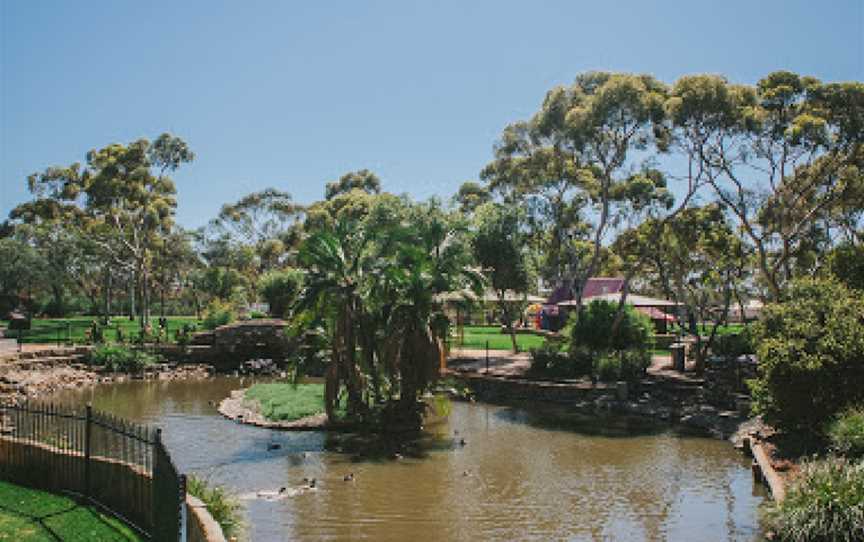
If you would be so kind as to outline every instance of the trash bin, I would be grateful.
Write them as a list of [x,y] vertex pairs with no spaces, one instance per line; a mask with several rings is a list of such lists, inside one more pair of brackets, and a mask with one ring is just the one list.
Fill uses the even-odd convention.
[[683,343],[673,343],[670,347],[672,359],[673,369],[680,372],[685,372],[685,357],[686,345]]

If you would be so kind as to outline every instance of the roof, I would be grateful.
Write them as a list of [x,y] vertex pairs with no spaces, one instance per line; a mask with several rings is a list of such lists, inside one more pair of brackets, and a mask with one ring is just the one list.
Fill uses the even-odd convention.
[[[583,298],[612,293],[616,293],[622,290],[625,279],[621,277],[592,277],[587,280],[583,292]],[[567,286],[559,286],[554,290],[545,303],[547,305],[557,305],[564,301],[568,301],[573,299],[573,290]]]
[[[479,296],[468,290],[459,290],[461,291],[447,292],[436,295],[436,300],[440,302],[469,301],[498,302],[499,298],[496,292],[492,291],[487,291]],[[533,303],[544,301],[542,297],[524,293],[518,293],[511,290],[506,290],[504,296],[504,301],[516,301]]]
[[635,308],[636,310],[648,316],[653,320],[664,320],[668,322],[674,322],[675,318],[671,315],[665,313],[659,309],[655,307],[650,307],[640,306]]
[[584,288],[582,297],[585,298],[595,297],[599,295],[618,293],[622,290],[625,279],[620,277],[591,277],[587,282]]
[[[638,307],[677,307],[676,302],[634,294],[627,294],[626,303]],[[583,298],[583,303],[588,303],[595,300],[601,300],[613,302],[620,302],[621,296],[621,292],[617,292]],[[560,306],[576,306],[576,301],[566,301],[557,304]]]

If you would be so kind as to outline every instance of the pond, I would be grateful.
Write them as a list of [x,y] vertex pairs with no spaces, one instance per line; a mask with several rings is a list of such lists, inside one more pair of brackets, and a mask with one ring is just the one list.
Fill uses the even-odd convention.
[[[561,409],[519,408],[452,402],[449,418],[429,428],[427,437],[407,445],[364,443],[358,448],[375,450],[371,457],[351,452],[359,447],[350,435],[327,436],[319,432],[278,432],[240,425],[222,418],[213,406],[232,390],[251,385],[249,380],[223,377],[200,381],[130,382],[64,392],[57,398],[64,402],[92,401],[95,408],[162,427],[167,445],[182,472],[197,473],[240,494],[302,486],[304,478],[317,478],[317,490],[300,492],[280,500],[244,499],[251,541],[362,539],[380,541],[425,540],[598,540],[747,541],[760,539],[756,510],[765,497],[762,487],[754,486],[747,461],[726,442],[674,433],[666,427],[628,418],[592,418],[564,413]],[[354,481],[343,479],[353,472]]]

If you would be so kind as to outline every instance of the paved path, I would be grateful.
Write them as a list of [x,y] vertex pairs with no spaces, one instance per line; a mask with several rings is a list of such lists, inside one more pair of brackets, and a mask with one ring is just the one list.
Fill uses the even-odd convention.
[[[447,363],[449,369],[461,372],[468,372],[493,376],[524,376],[530,368],[530,353],[522,352],[515,354],[511,351],[501,350],[489,350],[489,356],[488,373],[486,366],[486,349],[457,349],[451,350]],[[671,356],[655,355],[652,359],[652,363],[647,371],[649,375],[663,380],[689,384],[701,384],[702,380],[691,372],[681,373],[673,369]],[[692,371],[692,364],[688,364],[688,369]]]
[[[499,350],[489,350],[488,374],[500,376],[523,376],[530,367],[530,354],[526,352],[515,354],[511,351]],[[486,367],[486,349],[468,349],[458,348],[451,350],[447,363],[449,369],[487,374]]]

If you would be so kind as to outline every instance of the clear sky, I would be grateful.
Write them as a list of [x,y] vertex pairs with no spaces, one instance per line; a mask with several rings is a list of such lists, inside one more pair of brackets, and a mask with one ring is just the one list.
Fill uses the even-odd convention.
[[269,186],[288,191],[303,204],[323,197],[323,184],[349,170],[368,168],[378,173],[386,190],[420,197],[452,195],[464,180],[476,178],[504,125],[535,113],[549,87],[570,83],[576,74],[593,69],[650,73],[670,83],[685,73],[718,72],[737,82],[753,83],[771,70],[787,69],[829,80],[864,80],[864,0],[832,1],[534,1],[346,1],[342,2],[250,1],[0,0],[0,217],[27,198],[26,175],[49,166],[81,161],[89,149],[169,131],[187,140],[198,159],[177,173],[179,223],[191,228],[205,224],[224,203]]

